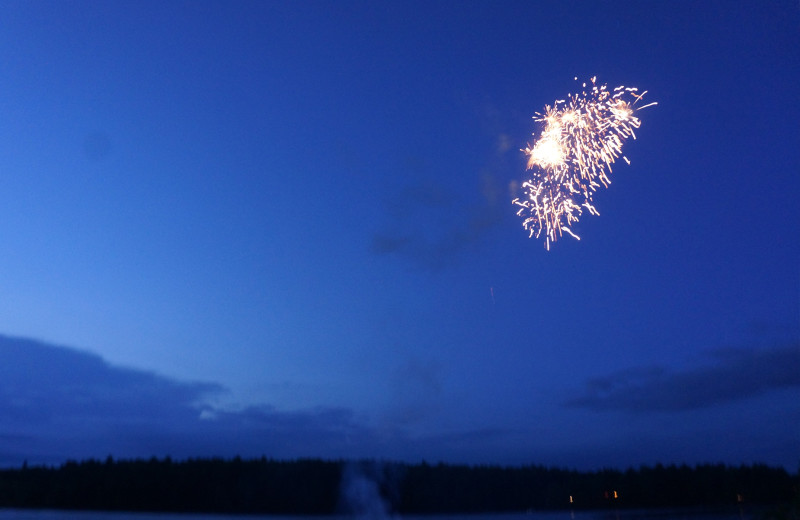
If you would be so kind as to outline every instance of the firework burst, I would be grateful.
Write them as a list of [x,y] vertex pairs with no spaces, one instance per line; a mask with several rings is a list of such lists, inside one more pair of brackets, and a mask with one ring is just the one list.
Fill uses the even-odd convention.
[[527,167],[532,177],[522,185],[526,196],[511,201],[520,208],[516,214],[524,218],[523,225],[531,237],[541,238],[543,231],[546,249],[565,233],[579,240],[572,227],[585,210],[594,215],[599,214],[593,204],[593,196],[599,187],[608,187],[611,182],[608,175],[612,172],[612,166],[619,157],[630,163],[621,152],[624,141],[630,137],[636,138],[634,131],[642,124],[634,112],[657,103],[636,107],[647,91],[638,94],[638,89],[622,86],[609,90],[606,85],[596,86],[596,78],[592,78],[590,90],[584,82],[582,92],[554,102],[552,106],[546,105],[542,113],[537,112],[533,119],[544,126],[539,138],[522,150],[528,157]]

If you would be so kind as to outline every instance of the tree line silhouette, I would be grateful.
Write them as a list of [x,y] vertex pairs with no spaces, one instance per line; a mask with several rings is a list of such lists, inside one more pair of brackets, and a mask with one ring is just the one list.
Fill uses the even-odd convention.
[[401,514],[495,512],[556,509],[653,508],[787,503],[798,493],[798,477],[782,469],[759,464],[734,467],[721,464],[648,466],[623,471],[611,469],[587,472],[538,466],[511,466],[434,464],[310,459],[290,460],[222,458],[175,460],[168,458],[117,460],[109,457],[105,460],[69,461],[59,466],[34,466],[0,470],[0,507],[92,510],[285,514],[348,514],[364,510],[364,502],[375,501],[385,512]]

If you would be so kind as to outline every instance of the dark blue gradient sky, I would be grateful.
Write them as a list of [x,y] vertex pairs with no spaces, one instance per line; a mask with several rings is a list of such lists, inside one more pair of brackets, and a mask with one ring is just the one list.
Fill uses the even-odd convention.
[[[764,462],[796,469],[800,458],[800,110],[800,7],[795,0],[776,1],[664,2],[9,2],[0,15],[0,464],[62,460],[69,457],[192,456],[359,457],[513,464],[536,463],[583,468],[651,463]],[[659,105],[641,111],[642,127],[623,150],[632,163],[615,165],[611,187],[595,196],[600,216],[585,216],[576,227],[581,241],[565,238],[547,250],[524,231],[511,203],[526,177],[523,149],[536,129],[532,114],[577,88],[575,80],[596,76],[601,84],[637,86]]]

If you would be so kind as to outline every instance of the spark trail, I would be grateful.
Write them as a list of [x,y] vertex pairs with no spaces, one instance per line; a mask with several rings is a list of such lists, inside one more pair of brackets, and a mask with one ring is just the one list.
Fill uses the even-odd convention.
[[628,159],[621,152],[624,141],[630,137],[636,138],[634,131],[642,124],[634,112],[658,103],[636,107],[646,93],[639,94],[637,88],[620,86],[610,91],[606,85],[596,86],[596,77],[591,79],[591,88],[587,91],[585,82],[581,93],[568,95],[566,99],[556,100],[552,106],[546,105],[542,114],[537,112],[533,119],[544,126],[539,138],[522,150],[528,157],[527,170],[531,171],[531,178],[522,185],[526,195],[511,202],[520,207],[517,214],[523,218],[523,227],[529,231],[529,237],[540,238],[543,232],[546,249],[565,233],[579,240],[579,236],[571,229],[586,209],[590,214],[599,215],[593,203],[593,195],[601,186],[607,188],[611,182],[608,175],[612,172],[612,165],[620,157],[629,164]]

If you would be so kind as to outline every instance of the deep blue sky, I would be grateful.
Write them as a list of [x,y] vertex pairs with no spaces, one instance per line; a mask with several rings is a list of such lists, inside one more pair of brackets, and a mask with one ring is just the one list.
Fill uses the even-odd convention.
[[[358,457],[571,466],[581,469],[656,463],[765,462],[795,470],[800,462],[800,210],[800,7],[795,0],[679,2],[6,2],[0,19],[0,463],[57,462],[69,457],[192,456]],[[601,216],[583,218],[576,227],[582,241],[565,238],[547,250],[523,230],[511,202],[526,177],[523,149],[536,128],[532,115],[595,74],[601,84],[637,86],[659,105],[639,112],[643,123],[611,177],[613,184],[594,199]]]

